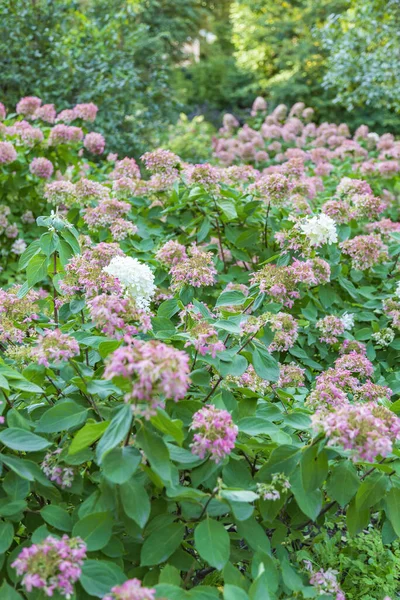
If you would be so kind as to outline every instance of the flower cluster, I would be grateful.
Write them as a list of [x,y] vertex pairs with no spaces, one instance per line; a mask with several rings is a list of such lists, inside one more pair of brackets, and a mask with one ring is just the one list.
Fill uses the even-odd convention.
[[154,295],[156,289],[154,283],[154,274],[148,266],[140,262],[135,258],[118,255],[111,259],[111,262],[102,269],[107,274],[115,277],[125,293],[135,301],[137,308],[147,310]]
[[207,405],[195,413],[193,417],[190,429],[195,432],[193,436],[193,442],[191,446],[192,453],[204,459],[207,454],[210,454],[210,459],[217,463],[221,462],[225,457],[229,455],[235,446],[235,443],[238,432],[238,427],[234,424],[230,413],[225,410],[219,409],[211,405]]
[[[157,407],[165,405],[165,400],[170,399],[177,401],[184,397],[190,385],[189,374],[189,357],[184,351],[180,351],[163,343],[154,340],[146,342],[138,339],[131,339],[128,345],[119,348],[112,353],[108,360],[104,374],[105,379],[121,378],[127,380],[127,391],[125,395],[125,401],[133,404],[134,411],[147,417],[153,415]],[[137,401],[145,406],[136,406]]]
[[70,538],[65,534],[60,540],[49,536],[42,542],[23,549],[11,566],[16,569],[18,576],[23,575],[22,584],[28,593],[35,589],[43,590],[45,596],[50,597],[56,592],[67,599],[71,597],[74,591],[74,585],[81,575],[81,567],[86,556],[86,544],[79,538]]
[[62,333],[60,329],[51,330],[46,329],[43,334],[38,336],[37,345],[33,347],[31,353],[32,359],[38,363],[48,367],[52,364],[58,365],[80,354],[79,344],[74,338],[67,334]]
[[272,475],[272,479],[270,483],[257,483],[257,492],[263,500],[276,501],[280,499],[282,494],[286,494],[291,487],[291,485],[285,474],[281,473],[275,473]]
[[127,336],[135,335],[141,331],[145,333],[151,329],[151,321],[149,311],[138,308],[134,299],[128,296],[122,297],[115,294],[101,294],[92,298],[88,302],[88,307],[90,316],[93,321],[105,334],[118,339]]
[[373,267],[383,262],[388,259],[388,250],[386,246],[379,235],[373,234],[368,235],[359,235],[350,240],[347,240],[341,243],[340,247],[344,253],[350,256],[353,268],[362,271]]
[[121,585],[114,586],[111,590],[110,594],[106,595],[102,600],[155,600],[155,596],[156,590],[152,588],[143,587],[141,581],[135,578],[126,581]]
[[172,266],[170,272],[172,279],[172,284],[174,289],[179,289],[183,284],[190,285],[194,287],[211,286],[215,284],[215,276],[217,272],[213,263],[213,256],[211,252],[204,252],[194,245],[189,248],[187,257],[182,259],[180,262]]
[[168,267],[172,267],[175,265],[177,265],[188,258],[185,246],[181,244],[175,240],[169,240],[157,251],[156,257],[162,264]]
[[74,472],[73,468],[60,466],[59,459],[62,451],[60,448],[52,452],[46,454],[42,463],[41,468],[45,475],[52,481],[58,484],[63,489],[71,487],[74,479]]
[[338,572],[332,569],[314,571],[311,561],[306,560],[305,563],[307,570],[311,572],[310,584],[317,589],[318,593],[323,595],[327,594],[331,595],[335,594],[335,600],[346,600],[346,596],[341,590],[340,586],[337,580]]
[[110,244],[102,242],[96,246],[85,249],[83,253],[79,255],[75,255],[68,263],[65,268],[66,274],[60,285],[60,287],[64,294],[71,296],[78,292],[85,292],[88,297],[104,292],[117,293],[121,293],[121,286],[116,278],[104,271],[104,268],[109,265],[111,260],[115,257],[122,257],[124,255],[118,244],[112,243]]
[[374,462],[378,456],[386,457],[393,450],[393,445],[400,437],[400,419],[393,413],[386,408],[374,402],[349,404],[336,408],[332,412],[318,411],[312,416],[314,430],[323,432],[327,439],[328,446],[341,446],[346,450],[350,451],[353,461],[361,461]]
[[269,352],[278,351],[283,352],[289,350],[296,342],[298,335],[298,325],[293,316],[287,313],[280,312],[278,313],[269,315],[269,326],[275,335],[273,341],[269,347]]

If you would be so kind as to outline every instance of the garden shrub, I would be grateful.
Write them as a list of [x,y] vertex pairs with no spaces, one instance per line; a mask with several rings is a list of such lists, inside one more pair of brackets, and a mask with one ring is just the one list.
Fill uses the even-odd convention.
[[[346,125],[306,123],[313,114],[302,105],[268,115],[264,100],[256,99],[251,125],[238,130],[234,117],[227,115],[214,152],[229,166],[192,165],[165,148],[143,154],[140,168],[134,159],[112,156],[94,166],[66,143],[74,169],[64,168],[64,178],[48,179],[37,196],[48,200],[36,220],[38,233],[19,258],[20,282],[0,291],[1,486],[0,505],[1,598],[12,600],[54,598],[125,600],[149,599],[248,600],[319,598],[342,600],[361,593],[382,600],[399,589],[397,562],[400,521],[398,362],[400,318],[398,190],[399,144],[389,135],[371,135],[364,126],[351,137]],[[2,177],[9,182],[22,159],[21,187],[32,169],[33,153],[8,132],[2,127]],[[84,140],[84,152],[103,150],[104,140],[91,131]],[[26,118],[40,109],[37,100],[23,100]],[[42,162],[33,169],[49,173],[49,166]],[[46,141],[58,135],[52,127]]]

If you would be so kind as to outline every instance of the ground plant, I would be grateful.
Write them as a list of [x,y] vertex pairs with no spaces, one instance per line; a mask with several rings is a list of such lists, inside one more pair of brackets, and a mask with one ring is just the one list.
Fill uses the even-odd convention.
[[107,153],[106,139],[91,128],[98,109],[92,102],[60,112],[37,97],[25,97],[10,111],[1,105],[0,152],[4,270],[0,301],[0,600],[92,600],[292,600],[304,598],[394,600],[399,587],[400,485],[400,292],[399,277],[400,231],[398,200],[400,143],[390,134],[377,135],[364,125],[351,133],[346,124],[313,123],[313,110],[300,103],[269,112],[264,98],[255,99],[249,123],[242,126],[228,113],[213,143],[213,163],[191,164],[166,148],[148,152],[138,161]]

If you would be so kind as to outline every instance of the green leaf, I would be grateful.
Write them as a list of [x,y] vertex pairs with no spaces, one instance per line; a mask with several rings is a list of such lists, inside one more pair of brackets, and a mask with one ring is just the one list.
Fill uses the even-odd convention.
[[169,320],[174,315],[179,312],[180,308],[176,299],[172,298],[161,303],[157,311],[157,317],[163,317]]
[[86,544],[88,551],[100,550],[106,546],[110,539],[112,534],[113,518],[111,514],[107,512],[103,512],[88,515],[76,523],[73,528],[72,533],[74,537],[81,537]]
[[243,304],[246,298],[242,292],[235,290],[227,291],[221,293],[217,300],[215,307],[228,306],[235,306]]
[[223,525],[218,521],[208,517],[198,525],[195,530],[194,535],[195,546],[201,557],[211,566],[219,570],[223,569],[229,559],[230,553],[230,540],[229,535]]
[[68,512],[64,509],[56,505],[46,505],[40,512],[45,522],[59,530],[68,532],[72,530],[72,521],[71,517]]
[[36,431],[46,433],[54,433],[67,430],[81,425],[86,420],[88,409],[78,404],[71,400],[62,400],[57,403],[46,411],[42,416],[39,421]]
[[76,236],[72,233],[70,229],[66,228],[64,228],[60,233],[63,238],[71,248],[74,254],[79,254],[80,252],[80,246]]
[[37,435],[23,429],[17,428],[8,428],[1,432],[0,433],[0,442],[9,448],[13,450],[29,452],[40,451],[50,446],[51,442]]
[[141,566],[147,566],[156,565],[166,561],[180,545],[183,540],[185,530],[185,526],[181,524],[173,523],[153,532],[144,542],[141,553]]
[[149,517],[151,508],[149,499],[146,491],[143,485],[134,479],[132,479],[122,485],[120,489],[120,494],[123,507],[126,515],[137,523],[142,530],[147,522]]
[[228,584],[225,584],[224,587],[224,597],[223,595],[224,600],[249,600],[249,598],[246,592],[242,589],[236,586]]
[[393,487],[388,493],[385,499],[386,514],[397,536],[400,537],[400,489]]
[[301,457],[301,451],[299,447],[292,445],[282,445],[272,451],[271,455],[266,464],[261,468],[256,477],[259,481],[269,481],[269,480],[273,473],[282,473],[289,475],[293,472]]
[[356,506],[355,497],[349,504],[347,509],[346,520],[347,527],[350,535],[354,536],[361,532],[368,524],[369,522],[370,513],[369,509],[358,510]]
[[244,521],[237,522],[237,531],[240,536],[244,538],[250,547],[256,552],[260,551],[266,554],[270,554],[270,543],[266,533],[262,526],[258,523],[254,517],[251,517]]
[[237,214],[234,202],[232,199],[222,198],[224,197],[220,197],[216,199],[216,201],[217,206],[221,209],[223,213],[227,218],[230,221],[237,218]]
[[[11,522],[4,521],[0,521],[0,555],[6,552],[12,544],[14,536],[14,528]],[[1,594],[0,598],[2,598]]]
[[75,454],[88,447],[98,440],[103,434],[109,425],[109,421],[104,421],[100,422],[90,422],[86,423],[84,427],[77,432],[69,448],[69,454],[71,455]]
[[290,481],[291,483],[291,489],[298,505],[301,511],[312,520],[315,521],[320,513],[322,505],[322,492],[318,489],[311,491],[306,491],[303,486],[300,470],[297,470],[291,477]]
[[178,419],[171,419],[166,411],[162,409],[158,409],[157,414],[150,419],[151,424],[157,429],[163,433],[172,437],[181,445],[184,439],[183,426],[183,422]]
[[18,265],[20,270],[25,269],[28,264],[33,257],[34,256],[38,253],[39,253],[41,248],[39,240],[35,240],[29,245],[20,257]]
[[301,471],[303,488],[306,492],[310,492],[318,488],[323,484],[328,472],[328,459],[326,451],[318,452],[318,446],[314,445],[307,448],[304,452],[301,461]]
[[59,239],[57,233],[53,231],[50,231],[43,234],[42,235],[39,240],[41,249],[44,254],[48,257],[50,257],[56,249],[58,245]]
[[343,507],[349,503],[356,493],[360,485],[360,483],[355,466],[349,461],[343,461],[332,468],[331,474],[328,480],[326,488],[329,496],[336,500],[341,507]]
[[144,452],[150,463],[152,469],[161,479],[166,485],[172,486],[172,477],[170,457],[168,448],[163,439],[151,431],[145,426],[143,426],[136,435],[138,444]]
[[128,481],[135,472],[141,461],[142,457],[139,451],[132,447],[119,447],[114,449],[104,456],[102,465],[104,476],[110,481],[117,484],[122,484]]
[[26,272],[27,276],[27,282],[29,287],[33,287],[37,283],[41,281],[47,277],[47,270],[49,263],[48,257],[42,254],[35,254],[29,262],[27,266]]
[[131,407],[126,404],[120,408],[111,421],[97,447],[96,455],[98,463],[101,464],[105,454],[117,446],[127,435],[130,429],[133,417]]
[[371,473],[361,484],[355,497],[356,510],[362,511],[375,505],[384,496],[389,484],[389,481],[386,475],[382,473]]
[[279,365],[276,359],[265,349],[261,347],[256,347],[252,354],[252,359],[253,365],[257,375],[263,379],[272,382],[278,381],[279,377]]
[[112,562],[101,560],[96,560],[86,559],[82,566],[82,573],[79,580],[83,588],[90,596],[94,596],[98,598],[102,598],[107,595],[114,586],[122,584],[127,578],[125,574],[118,565]]
[[23,600],[22,596],[13,588],[5,581],[4,581],[0,589],[0,596],[1,600]]
[[58,249],[59,257],[61,264],[64,268],[69,261],[74,255],[74,253],[71,247],[65,240],[61,239],[60,238]]

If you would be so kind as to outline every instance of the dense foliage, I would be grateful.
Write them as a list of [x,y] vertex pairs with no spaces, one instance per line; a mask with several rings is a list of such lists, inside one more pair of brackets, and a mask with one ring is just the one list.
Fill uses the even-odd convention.
[[396,130],[399,125],[399,46],[398,35],[400,12],[398,0],[365,0],[361,3],[351,0],[328,0],[316,3],[311,0],[300,0],[278,3],[273,0],[89,0],[4,0],[0,5],[0,39],[1,95],[12,106],[22,96],[34,94],[62,109],[77,103],[95,102],[100,108],[98,128],[107,138],[108,148],[121,154],[138,157],[144,151],[164,144],[164,137],[169,125],[177,122],[182,111],[190,116],[202,114],[215,126],[220,126],[222,112],[229,110],[242,119],[254,96],[262,93],[273,107],[282,102],[290,105],[299,100],[313,106],[317,123],[325,120],[346,121],[353,130],[363,122],[379,133]]
[[105,141],[97,132],[82,133],[96,115],[95,105],[80,105],[62,116],[32,97],[23,99],[8,117],[2,107],[0,158],[5,204],[1,209],[4,220],[12,219],[23,236],[29,207],[33,239],[19,257],[19,284],[0,289],[0,444],[0,536],[1,600],[58,598],[118,600],[189,599],[259,600],[304,598],[393,600],[399,585],[400,422],[398,361],[400,318],[398,191],[399,145],[390,134],[379,136],[360,126],[352,139],[346,125],[313,124],[312,111],[299,102],[289,111],[282,105],[269,115],[262,97],[253,104],[251,125],[240,128],[232,115],[226,115],[215,148],[216,157],[231,166],[191,165],[167,149],[144,154],[140,169],[135,160],[112,155],[102,162]]
[[149,0],[145,2],[118,0],[91,0],[83,2],[76,0],[40,0],[33,2],[22,0],[6,0],[0,4],[0,66],[3,74],[0,86],[2,97],[14,105],[21,96],[35,94],[62,109],[76,103],[96,102],[101,108],[98,127],[107,137],[109,147],[118,152],[131,154],[145,151],[175,114],[177,103],[169,88],[172,67],[181,57],[181,47],[188,36],[195,34],[200,26],[203,10],[198,0]]

